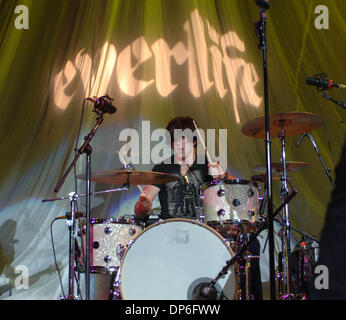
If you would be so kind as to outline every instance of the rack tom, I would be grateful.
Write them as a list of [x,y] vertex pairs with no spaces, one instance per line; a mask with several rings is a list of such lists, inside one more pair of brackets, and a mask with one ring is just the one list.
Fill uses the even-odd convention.
[[255,183],[245,180],[236,179],[232,180],[214,180],[205,184],[202,189],[203,193],[203,209],[204,221],[210,226],[220,233],[225,238],[229,238],[242,233],[246,233],[255,232],[261,224],[261,220],[259,214],[259,186]]

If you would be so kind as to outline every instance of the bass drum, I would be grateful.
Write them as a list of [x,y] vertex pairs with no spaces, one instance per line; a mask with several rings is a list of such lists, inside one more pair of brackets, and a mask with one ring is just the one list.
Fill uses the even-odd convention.
[[[201,283],[209,284],[220,272],[228,260],[235,255],[221,236],[214,230],[208,226],[195,220],[179,218],[161,220],[147,228],[135,238],[128,248],[121,263],[119,274],[121,298],[125,300],[195,300],[197,289]],[[218,292],[218,298],[234,299],[236,290],[236,283],[233,265],[224,278],[220,279],[215,286]]]

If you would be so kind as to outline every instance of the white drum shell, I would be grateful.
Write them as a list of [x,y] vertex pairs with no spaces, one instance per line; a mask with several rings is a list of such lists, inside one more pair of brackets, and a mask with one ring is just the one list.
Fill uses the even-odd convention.
[[[126,250],[129,241],[142,231],[142,226],[133,222],[131,219],[118,219],[102,220],[96,219],[91,221],[90,226],[90,260],[91,272],[115,272],[120,266],[122,257]],[[86,240],[85,229],[82,236],[83,240],[83,249],[86,250]]]
[[[259,190],[257,186],[249,183],[244,180],[224,180],[217,181],[215,180],[204,185],[203,192],[204,201],[203,212],[204,218],[206,222],[217,221],[215,222],[232,221],[238,222],[245,221],[252,223],[259,221]],[[220,210],[224,210],[224,216],[220,215]]]

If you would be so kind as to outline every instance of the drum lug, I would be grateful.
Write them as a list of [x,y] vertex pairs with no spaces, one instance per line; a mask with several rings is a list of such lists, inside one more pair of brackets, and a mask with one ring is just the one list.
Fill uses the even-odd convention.
[[137,230],[133,227],[129,229],[129,233],[131,237],[132,236],[136,234]]
[[221,197],[225,196],[225,192],[226,194],[225,190],[220,187],[220,188],[217,192],[217,196],[220,197]]
[[112,231],[111,227],[107,227],[104,229],[104,233],[106,234],[110,234]]
[[223,217],[225,216],[226,212],[225,210],[221,208],[221,209],[218,210],[218,214],[220,218],[220,225],[223,226]]
[[250,188],[247,192],[248,197],[250,198],[254,196],[254,192],[252,188]]
[[119,259],[120,260],[121,260],[125,252],[125,246],[122,244],[118,244],[116,248],[116,254]]
[[226,211],[225,210],[221,208],[221,209],[218,210],[218,214],[221,218],[222,217],[226,214]]
[[107,255],[107,256],[104,257],[104,262],[108,263],[113,259],[111,257]]
[[252,218],[255,216],[255,212],[252,208],[252,210],[248,210],[248,215],[251,219]]

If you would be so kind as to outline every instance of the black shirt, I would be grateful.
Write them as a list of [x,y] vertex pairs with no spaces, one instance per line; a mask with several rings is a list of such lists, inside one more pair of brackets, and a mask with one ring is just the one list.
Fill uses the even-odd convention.
[[179,181],[171,182],[166,184],[154,185],[159,188],[160,188],[159,197],[161,208],[161,217],[163,219],[180,217],[185,218],[198,218],[202,212],[203,208],[203,201],[201,198],[201,187],[213,178],[208,174],[208,162],[205,160],[204,164],[197,164],[197,156],[194,163],[190,167],[185,176],[182,176],[180,169],[181,169],[181,165],[174,163],[174,155],[172,155],[170,164],[162,163],[154,166],[152,171],[173,174],[179,177]]

